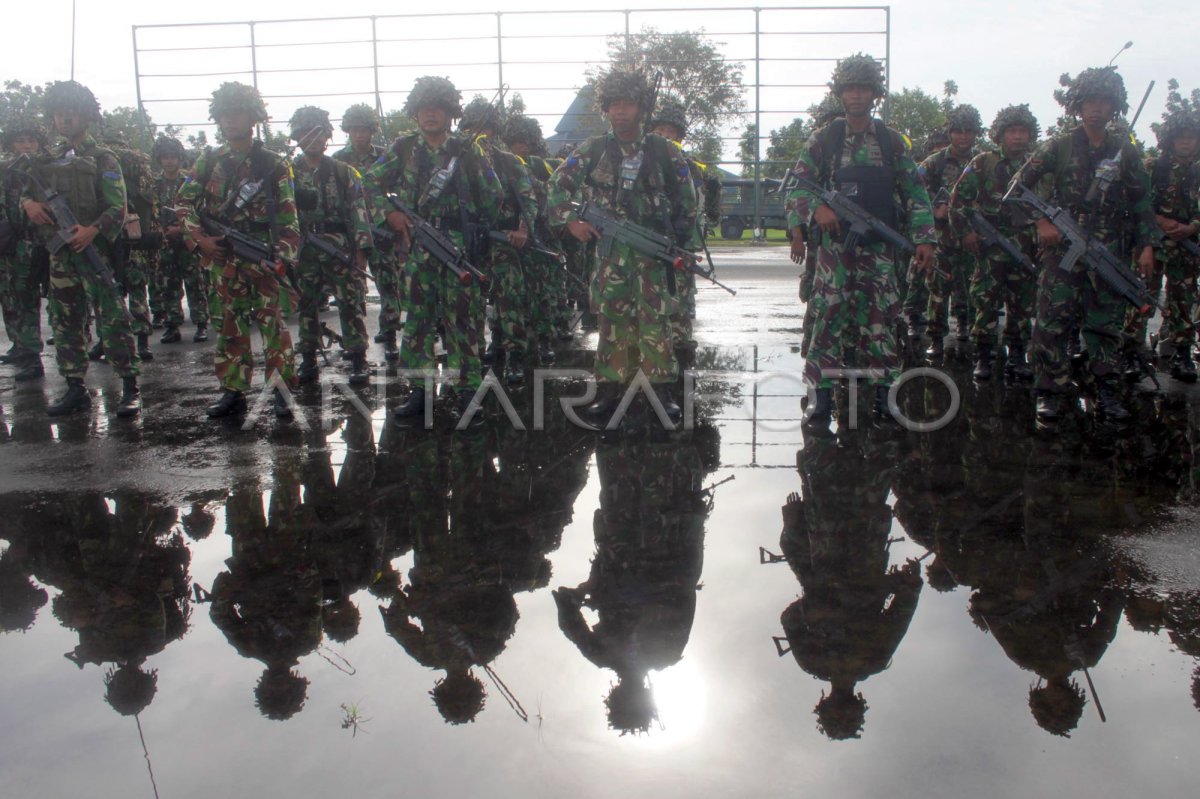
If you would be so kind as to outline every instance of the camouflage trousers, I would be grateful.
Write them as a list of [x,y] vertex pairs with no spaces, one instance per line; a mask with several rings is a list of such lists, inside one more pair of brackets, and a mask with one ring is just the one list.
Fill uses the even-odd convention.
[[148,252],[136,251],[129,254],[118,276],[127,297],[132,331],[135,336],[151,334],[153,327],[148,292],[150,280],[154,272],[154,264]]
[[598,382],[630,384],[640,369],[652,383],[673,382],[676,378],[678,369],[672,341],[670,319],[677,303],[670,290],[667,269],[662,263],[638,255],[628,248],[617,245],[603,262],[598,265],[592,291],[594,302],[593,310],[599,317],[599,337],[594,370]]
[[530,254],[523,258],[526,270],[526,285],[529,296],[530,326],[534,335],[539,339],[547,342],[551,340],[557,326],[567,327],[570,320],[562,318],[566,312],[567,300],[567,292],[563,267],[555,258],[542,254]]
[[915,317],[927,319],[926,315],[930,296],[927,277],[918,270],[911,258],[905,260],[897,275],[898,293],[903,297],[902,312],[906,319],[911,319]]
[[[201,271],[206,273],[208,289],[208,308],[210,319],[219,324],[224,314],[222,300],[218,292],[218,286],[224,267],[224,263],[220,261],[214,261],[206,268],[202,258],[200,267]],[[285,318],[287,314],[285,310],[284,314]]]
[[522,354],[526,351],[530,331],[528,325],[531,314],[531,303],[523,259],[513,247],[500,242],[493,242],[488,260],[492,304],[495,310],[495,317],[492,331],[506,352]]
[[[1166,299],[1159,339],[1170,343],[1174,348],[1189,348],[1195,340],[1197,289],[1197,278],[1200,271],[1200,260],[1178,247],[1156,249],[1156,272],[1147,287],[1152,297],[1159,298],[1165,272]],[[1145,344],[1148,316],[1131,307],[1126,316],[1126,332]]]
[[16,350],[28,354],[42,353],[43,348],[41,333],[41,296],[45,265],[43,259],[33,259],[33,246],[25,240],[17,243],[17,252],[12,256],[0,258],[0,312],[2,312],[6,335]]
[[400,331],[400,317],[403,305],[404,289],[403,270],[401,262],[394,252],[376,250],[371,252],[369,259],[369,268],[380,298],[379,329],[381,333]]
[[[182,302],[186,294],[190,320],[196,326],[207,326],[210,320],[209,307],[210,296],[209,271],[200,267],[199,258],[182,247],[174,248],[169,246],[157,255],[157,267],[153,270],[154,280],[151,285],[151,307],[156,317],[161,319],[168,328],[179,328],[184,322]],[[158,309],[154,310],[154,296],[158,295]]]
[[272,270],[259,264],[232,259],[214,263],[213,272],[217,275],[213,290],[220,300],[222,315],[214,359],[215,373],[223,389],[243,392],[248,391],[252,383],[254,356],[251,335],[251,323],[257,327],[262,337],[265,354],[265,374],[268,381],[276,372],[285,384],[294,385],[295,370],[292,338],[284,319],[285,312],[295,306],[294,289],[284,285]]
[[321,345],[319,307],[326,296],[331,293],[336,299],[344,351],[351,353],[361,353],[367,350],[367,334],[365,320],[365,280],[362,275],[333,259],[317,253],[312,247],[303,250],[296,275],[299,292],[299,352],[314,353]]
[[[977,258],[975,269],[971,279],[970,290],[974,315],[971,334],[975,343],[996,345],[1000,310],[1005,309],[1005,323],[1004,338],[1009,343],[1029,343],[1038,279],[1001,253],[990,252]],[[1036,249],[1031,235],[1023,233],[1009,236],[1036,264]]]
[[580,309],[588,308],[592,301],[594,261],[594,245],[581,243],[568,236],[564,240],[563,246],[567,259],[567,270],[575,279],[568,279],[567,290],[568,306],[563,312],[569,317],[569,306],[575,303]]
[[96,329],[108,361],[120,377],[135,376],[140,373],[140,365],[125,299],[119,293],[104,286],[94,274],[82,255],[64,248],[51,260],[49,312],[53,330],[58,370],[63,377],[83,379],[88,368],[86,329],[90,307],[96,311]]
[[1086,345],[1090,370],[1095,377],[1103,378],[1115,373],[1120,347],[1120,333],[1125,311],[1124,301],[1096,279],[1080,258],[1069,271],[1060,267],[1063,250],[1057,247],[1044,253],[1036,300],[1036,316],[1032,336],[1031,351],[1036,377],[1035,389],[1061,393],[1072,384],[1067,342],[1077,328],[1081,331]]
[[854,257],[846,255],[839,244],[819,248],[810,304],[812,315],[812,332],[805,363],[805,381],[816,388],[831,388],[839,379],[827,374],[848,367],[852,351],[854,367],[881,371],[885,376],[869,381],[878,385],[889,385],[900,377],[902,362],[897,346],[894,323],[901,306],[896,281],[896,267],[891,257],[884,253],[880,245],[860,248]]
[[[448,375],[461,388],[477,389],[481,382],[480,331],[484,316],[483,296],[476,281],[463,286],[455,274],[423,253],[411,255],[405,266],[407,277],[406,318],[400,364],[407,369],[431,369],[436,367],[434,352],[434,337],[441,328]],[[452,232],[458,246],[462,246],[460,237]]]
[[945,336],[948,331],[948,313],[952,312],[957,319],[970,319],[972,315],[970,304],[969,285],[976,266],[976,256],[965,249],[938,247],[936,254],[936,270],[928,275],[925,284],[928,295],[926,314],[929,337]]
[[694,335],[694,322],[696,310],[696,276],[689,271],[676,274],[677,296],[677,309],[671,316],[671,326],[674,346],[690,346],[695,344]]

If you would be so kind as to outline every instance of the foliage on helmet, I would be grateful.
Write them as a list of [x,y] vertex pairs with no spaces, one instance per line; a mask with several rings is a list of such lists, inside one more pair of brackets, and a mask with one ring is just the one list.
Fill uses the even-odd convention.
[[829,91],[820,102],[810,107],[809,112],[815,127],[823,127],[839,117],[844,116],[845,111],[839,97]]
[[1040,129],[1036,118],[1032,113],[1028,104],[1011,105],[1001,109],[996,115],[990,127],[989,138],[998,145],[1002,142],[1004,131],[1010,127],[1019,125],[1029,128],[1031,141],[1036,141],[1040,134]]
[[458,118],[462,116],[461,94],[449,79],[441,76],[423,76],[417,79],[405,102],[403,112],[414,119],[421,108],[430,107],[440,108],[452,118]]
[[47,115],[52,115],[56,111],[81,111],[88,122],[92,122],[101,120],[100,105],[89,88],[75,81],[70,80],[53,82],[47,85],[43,97],[43,106]]
[[348,132],[353,128],[365,128],[370,129],[372,133],[380,131],[380,119],[374,108],[364,103],[359,103],[351,106],[345,110],[340,125],[341,131]]
[[949,131],[944,127],[938,127],[930,131],[926,138],[924,145],[925,152],[931,154],[950,145],[951,141]]
[[977,133],[982,132],[982,121],[979,111],[973,106],[969,104],[957,105],[948,115],[946,127],[948,132]]
[[333,129],[328,112],[318,107],[309,105],[296,109],[289,121],[289,127],[291,134],[291,138],[298,141],[304,136],[314,129],[321,129],[328,136],[332,136]]
[[47,136],[44,127],[38,117],[32,114],[27,113],[14,117],[4,124],[2,134],[0,134],[0,145],[5,150],[11,150],[17,137],[21,135],[32,135],[38,142],[40,147],[45,147],[47,143]]
[[249,111],[254,122],[266,122],[268,118],[266,106],[261,95],[257,89],[251,86],[237,82],[226,82],[213,92],[209,108],[210,118],[218,122],[221,115],[232,112]]
[[886,90],[882,63],[870,56],[863,53],[857,53],[838,61],[829,84],[834,94],[839,97],[844,89],[851,86],[868,86],[877,98],[885,97]]
[[661,124],[669,124],[674,126],[679,130],[680,134],[686,136],[688,128],[686,109],[682,101],[674,97],[667,97],[659,101],[650,121],[652,127]]
[[533,154],[540,154],[544,152],[546,146],[540,124],[535,118],[523,115],[515,115],[508,118],[505,128],[504,140],[510,146],[515,142],[523,141],[528,143]]
[[596,104],[601,112],[607,112],[613,102],[624,100],[634,102],[643,110],[649,106],[651,88],[644,73],[640,70],[618,67],[614,67],[597,76],[595,83]]
[[462,112],[459,127],[476,132],[484,130],[492,131],[499,136],[503,136],[504,130],[504,125],[499,108],[480,95],[476,95],[465,107]]
[[1170,147],[1176,136],[1185,133],[1200,135],[1200,109],[1179,109],[1167,115],[1165,121],[1159,125],[1154,126],[1159,146],[1164,149]]
[[129,148],[130,146],[128,138],[124,131],[113,127],[104,126],[99,132],[98,137],[101,143],[118,148]]
[[1116,115],[1123,115],[1129,111],[1127,92],[1123,80],[1115,67],[1085,69],[1073,78],[1065,72],[1060,78],[1060,85],[1065,88],[1054,91],[1054,98],[1071,114],[1079,115],[1084,100],[1098,98],[1109,99],[1113,104]]
[[155,161],[158,162],[163,156],[173,155],[179,158],[182,163],[186,158],[185,149],[182,143],[176,139],[160,134],[155,141],[152,154]]

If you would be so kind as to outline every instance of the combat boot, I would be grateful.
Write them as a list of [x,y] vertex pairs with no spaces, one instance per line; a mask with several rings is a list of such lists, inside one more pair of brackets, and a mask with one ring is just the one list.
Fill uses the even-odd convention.
[[277,419],[284,420],[293,418],[293,411],[284,394],[279,388],[273,390],[272,404],[274,414]]
[[540,366],[548,366],[553,365],[556,361],[556,354],[548,339],[539,339],[538,346],[538,361]]
[[180,331],[177,326],[168,326],[160,338],[160,344],[168,344],[179,343],[182,339]]
[[613,383],[599,382],[596,385],[596,400],[586,407],[582,412],[584,417],[596,426],[602,427],[606,426],[612,415],[620,403],[622,393],[622,387]]
[[397,343],[396,331],[387,331],[382,341],[385,360],[390,362],[398,360],[400,356],[400,352]]
[[373,341],[381,344],[386,342],[390,337],[394,342],[395,336],[395,331],[389,330],[381,330],[374,336]]
[[[472,389],[463,389],[458,391],[455,407],[450,413],[456,429],[467,414],[475,393]],[[462,429],[467,430],[473,430],[483,425],[486,414],[482,406],[476,408]]]
[[1141,344],[1134,344],[1122,352],[1119,364],[1119,369],[1124,380],[1130,384],[1135,384],[1141,380],[1144,374],[1143,362],[1139,350],[1133,347],[1140,348]]
[[137,340],[137,353],[140,359],[146,361],[152,361],[154,358],[154,354],[150,348],[148,334],[138,334],[136,338]]
[[976,360],[973,372],[974,379],[978,381],[987,381],[991,379],[993,371],[993,363],[994,355],[993,344],[986,342],[979,342],[977,346]]
[[892,413],[890,409],[888,399],[890,391],[890,386],[882,385],[876,386],[875,395],[872,411],[873,418],[879,426],[890,427],[898,426],[899,422]]
[[14,363],[22,363],[21,368],[13,374],[13,378],[15,382],[24,382],[42,378],[45,373],[43,364],[40,355],[35,354],[26,358],[23,362],[15,361]]
[[811,407],[806,408],[807,417],[802,423],[803,427],[813,429],[827,429],[832,421],[832,388],[816,388],[810,397]]
[[142,406],[139,384],[137,376],[125,376],[123,380],[123,390],[115,413],[118,418],[129,418],[140,414]]
[[47,407],[46,414],[52,417],[64,416],[90,409],[91,400],[82,378],[66,378],[67,388],[64,394],[56,401]]
[[1170,373],[1172,379],[1187,383],[1195,383],[1197,379],[1197,369],[1192,357],[1190,344],[1178,347],[1172,358]]
[[932,361],[939,361],[943,359],[945,354],[944,343],[944,337],[940,335],[935,335],[932,339],[930,344],[925,353],[926,357]]
[[301,363],[297,371],[297,379],[300,385],[308,385],[317,381],[319,376],[319,367],[315,352],[310,350],[302,353],[302,358]]
[[678,425],[682,418],[682,408],[672,399],[670,388],[664,384],[656,384],[654,387],[654,394],[658,403],[662,408],[672,425]]
[[502,350],[500,342],[500,337],[494,332],[487,347],[481,356],[482,363],[486,365],[492,365],[497,364],[502,357]]
[[362,386],[369,383],[371,374],[369,366],[364,352],[356,352],[351,355],[348,381],[351,386]]
[[220,418],[244,414],[248,406],[243,392],[226,389],[216,403],[207,408],[206,413],[209,418]]
[[504,380],[507,385],[514,386],[523,385],[525,381],[524,353],[520,351],[515,350],[508,353],[505,360],[504,375]]
[[1108,376],[1097,381],[1097,392],[1096,403],[1098,411],[1109,421],[1122,422],[1129,420],[1131,416],[1130,412],[1122,405],[1118,398],[1117,383],[1115,376]]
[[21,348],[14,344],[2,355],[0,355],[0,364],[10,364],[18,362],[24,357],[26,353]]
[[101,340],[97,340],[93,347],[89,350],[87,356],[90,361],[100,361],[104,359],[105,353],[103,343]]
[[207,342],[209,337],[208,338],[207,326],[203,324],[198,324],[192,338],[193,343],[198,343]]
[[1061,412],[1061,396],[1058,392],[1044,391],[1037,391],[1036,398],[1036,415],[1039,420],[1045,422],[1053,422],[1058,420]]
[[398,406],[394,409],[394,415],[398,418],[402,418],[406,419],[423,415],[425,411],[426,397],[426,393],[424,387],[417,386],[413,388],[406,399]]
[[1028,361],[1024,342],[1017,341],[1009,343],[1008,350],[1008,356],[1006,364],[1006,370],[1011,379],[1016,382],[1027,382],[1033,379],[1034,373]]
[[970,338],[970,322],[966,316],[958,316],[956,319],[956,339],[960,342],[967,342]]

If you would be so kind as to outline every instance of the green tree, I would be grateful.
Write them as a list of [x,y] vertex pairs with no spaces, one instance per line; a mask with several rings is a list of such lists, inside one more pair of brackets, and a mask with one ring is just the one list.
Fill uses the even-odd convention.
[[161,129],[154,123],[147,112],[131,107],[121,106],[102,113],[104,129],[121,132],[132,147],[146,153],[150,153],[155,139],[159,132],[177,138],[182,129],[173,125],[168,125]]
[[42,112],[41,101],[44,87],[30,85],[14,80],[4,81],[4,90],[0,95],[0,129],[4,128],[16,117],[41,116]]
[[415,121],[401,110],[394,110],[384,114],[381,123],[382,135],[385,141],[390,143],[400,136],[418,130]]
[[[946,123],[946,112],[942,101],[919,88],[910,89],[905,87],[898,93],[893,93],[889,98],[889,125],[907,136],[920,150],[932,131]],[[957,86],[951,81],[947,81],[947,89],[951,88],[957,94]],[[952,103],[953,94],[949,94],[945,99]]]

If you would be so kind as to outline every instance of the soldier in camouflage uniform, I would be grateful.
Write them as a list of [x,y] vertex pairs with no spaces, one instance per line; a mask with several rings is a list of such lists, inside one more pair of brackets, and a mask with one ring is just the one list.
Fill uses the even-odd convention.
[[[402,367],[435,369],[434,336],[440,324],[444,339],[449,377],[459,391],[456,414],[461,421],[481,381],[480,334],[484,312],[483,296],[476,280],[463,286],[452,271],[433,260],[423,249],[411,246],[410,219],[387,203],[386,194],[393,191],[401,203],[441,229],[476,263],[482,253],[477,240],[468,244],[464,237],[480,224],[489,225],[496,220],[496,208],[502,189],[494,171],[479,146],[450,134],[451,121],[462,116],[461,95],[447,78],[423,75],[416,81],[403,110],[418,123],[418,132],[399,137],[388,151],[364,177],[364,189],[371,203],[374,223],[385,223],[409,244],[405,267],[407,287]],[[407,398],[395,411],[398,419],[407,419],[424,414],[425,386],[415,385]],[[470,416],[472,424],[482,423],[482,413]]]
[[[1137,148],[1126,136],[1106,128],[1116,114],[1129,110],[1124,84],[1115,68],[1093,68],[1082,71],[1058,97],[1069,113],[1081,119],[1083,123],[1041,144],[1017,179],[1053,204],[1065,209],[1116,255],[1125,258],[1136,256],[1139,269],[1148,277],[1154,266],[1153,244],[1157,230],[1152,213],[1149,178]],[[1062,395],[1071,387],[1068,342],[1077,323],[1082,330],[1087,347],[1089,368],[1095,381],[1098,410],[1110,421],[1125,421],[1130,416],[1117,397],[1117,357],[1125,303],[1079,259],[1069,271],[1062,268],[1061,236],[1050,221],[1039,216],[1036,220],[1043,270],[1038,290],[1032,344],[1036,381],[1038,419],[1049,423],[1059,418]],[[1087,197],[1106,159],[1116,159],[1120,172],[1106,191],[1089,203]]]
[[1027,215],[1019,209],[1002,205],[1002,199],[1012,177],[1020,167],[1032,142],[1038,139],[1039,126],[1028,105],[1007,106],[997,114],[990,129],[990,137],[999,149],[978,154],[972,159],[955,186],[950,202],[951,220],[965,249],[978,257],[970,285],[974,318],[971,333],[976,345],[975,380],[991,379],[1000,309],[1006,309],[1005,336],[1008,348],[1006,371],[1013,379],[1030,380],[1033,374],[1026,357],[1034,306],[1037,279],[999,250],[981,252],[980,236],[970,227],[969,216],[977,210],[1036,264],[1037,256],[1033,227]]
[[[266,353],[265,369],[267,381],[274,375],[289,386],[295,383],[294,351],[284,315],[295,307],[296,296],[285,274],[297,260],[300,241],[291,165],[284,158],[266,149],[253,135],[254,124],[268,121],[267,110],[256,88],[229,81],[213,92],[209,116],[220,125],[226,144],[200,154],[177,194],[178,215],[187,237],[201,250],[201,265],[214,273],[214,292],[224,310],[213,363],[223,394],[206,412],[211,419],[244,413],[246,406],[245,392],[251,387],[254,359],[251,337],[251,323],[258,327]],[[235,257],[218,238],[210,236],[201,225],[202,214],[218,220],[271,246],[276,261],[254,263]],[[277,417],[290,418],[291,411],[283,394],[274,391],[274,410]]]
[[[400,261],[392,248],[377,247],[370,252],[368,262],[380,299],[379,330],[374,340],[384,345],[385,360],[392,361],[399,359],[397,340],[403,303],[403,279]],[[360,103],[346,108],[339,127],[348,135],[349,143],[331,156],[335,159],[348,164],[364,175],[386,152],[386,148],[372,143],[373,136],[380,131],[380,121],[377,112],[368,105]]]
[[[1,357],[0,361],[17,367],[12,379],[19,382],[37,379],[45,375],[42,361],[41,314],[42,284],[46,276],[47,256],[43,247],[32,239],[32,230],[21,208],[21,194],[24,184],[19,175],[7,168],[7,164],[0,162],[0,220],[9,227],[5,243],[0,248],[0,302],[6,333],[11,343],[11,349]],[[5,155],[35,157],[46,145],[46,136],[40,123],[31,117],[15,119],[5,126],[1,137]]]
[[[40,160],[35,167],[43,181],[64,196],[80,222],[65,245],[51,257],[50,309],[59,373],[67,380],[67,391],[46,409],[50,416],[66,415],[89,409],[91,400],[83,381],[88,368],[85,334],[89,304],[95,305],[97,330],[110,364],[123,380],[123,392],[116,411],[119,418],[139,415],[141,404],[138,376],[140,366],[124,298],[104,285],[82,253],[91,244],[106,259],[122,230],[126,211],[125,186],[118,159],[112,152],[100,147],[87,129],[101,119],[99,106],[90,90],[73,81],[51,83],[45,91],[44,106],[58,133],[66,140],[49,150],[49,158]],[[28,218],[41,228],[39,233],[48,239],[58,232],[47,207],[29,186],[21,205]]]
[[[1164,236],[1157,252],[1157,260],[1166,279],[1167,302],[1160,339],[1167,340],[1174,349],[1171,362],[1171,377],[1189,384],[1197,380],[1197,371],[1192,355],[1196,321],[1194,309],[1197,298],[1197,278],[1200,259],[1183,248],[1178,242],[1189,239],[1195,244],[1200,222],[1200,110],[1174,111],[1157,131],[1160,154],[1157,158],[1147,158],[1145,166],[1151,176],[1153,211]],[[1140,342],[1144,337],[1146,317],[1132,309],[1128,317],[1134,334]],[[1158,294],[1156,285],[1152,294]]]
[[[585,140],[551,176],[548,198],[551,227],[563,229],[582,244],[599,237],[599,230],[577,218],[572,201],[587,201],[674,239],[682,247],[695,251],[702,246],[696,221],[696,197],[688,166],[678,147],[654,133],[643,134],[642,125],[651,105],[651,92],[644,74],[614,68],[601,76],[597,83],[597,104],[612,126],[611,132]],[[607,420],[621,399],[618,389],[643,373],[654,386],[660,403],[672,421],[678,420],[681,411],[668,395],[667,386],[677,378],[678,368],[669,321],[678,301],[673,297],[675,273],[669,267],[616,243],[608,256],[596,266],[592,294],[601,326],[594,370],[601,394],[587,412],[594,419]]]
[[[805,246],[805,223],[812,217],[814,229],[819,229],[817,240],[806,245],[819,247],[811,304],[813,312],[812,338],[806,358],[805,380],[815,391],[806,424],[817,430],[831,423],[833,372],[848,366],[848,347],[857,350],[857,367],[878,370],[880,376],[869,381],[876,386],[874,412],[880,422],[892,419],[887,402],[889,387],[900,376],[901,362],[893,325],[900,309],[895,261],[882,242],[863,243],[853,257],[843,249],[840,223],[833,210],[822,204],[815,207],[816,195],[797,187],[788,197],[788,223],[791,230],[793,255]],[[846,188],[846,184],[856,184],[855,202],[883,221],[895,223],[898,205],[910,204],[912,239],[916,243],[915,266],[924,271],[932,267],[935,236],[930,201],[911,156],[906,138],[871,117],[872,108],[885,92],[881,65],[868,55],[856,54],[838,62],[830,87],[841,100],[847,115],[814,132],[802,150],[794,169],[797,175],[822,185]]]
[[974,153],[976,138],[983,128],[979,113],[973,106],[964,104],[957,107],[950,113],[947,126],[951,141],[950,145],[935,152],[922,162],[918,170],[933,201],[935,224],[939,240],[937,251],[937,269],[929,275],[926,284],[929,297],[927,309],[928,333],[932,341],[926,355],[936,359],[943,356],[944,338],[948,331],[948,315],[952,305],[957,322],[957,337],[959,341],[967,341],[970,312],[968,286],[976,261],[974,254],[961,246],[961,241],[950,223],[949,212],[950,192]]
[[[928,320],[926,314],[929,301],[929,278],[916,267],[909,256],[900,256],[897,265],[897,281],[902,302],[902,313],[905,319],[909,340],[908,351],[916,358],[920,353],[921,338],[925,331]],[[950,146],[950,135],[944,126],[931,131],[920,147],[914,144],[911,156],[918,164],[931,154]],[[906,224],[908,208],[901,215],[899,232],[908,236]]]
[[[297,377],[301,385],[313,382],[318,378],[317,350],[322,342],[318,306],[330,290],[337,300],[343,347],[350,360],[349,384],[365,385],[371,377],[366,361],[367,335],[365,321],[365,280],[368,252],[373,249],[370,219],[361,184],[361,176],[355,168],[324,154],[333,129],[327,112],[311,105],[297,109],[290,121],[291,138],[299,143],[302,153],[294,159],[293,168],[300,228],[306,242],[302,247],[297,276],[300,298],[299,348],[302,358]],[[353,264],[349,266],[320,252],[306,240],[310,237],[320,237],[352,256]]]
[[497,365],[502,352],[505,360],[504,377],[507,384],[514,385],[524,383],[526,351],[532,338],[533,294],[534,286],[529,285],[526,272],[527,246],[536,222],[538,204],[528,170],[522,160],[503,147],[503,125],[498,108],[479,95],[465,107],[459,127],[459,134],[481,148],[502,186],[495,233],[503,234],[505,240],[491,240],[486,261],[491,299],[495,314],[491,329],[490,362]]
[[[696,310],[696,276],[689,271],[677,276],[678,311],[672,315],[672,330],[675,350],[681,364],[687,368],[693,363],[697,346],[693,329]],[[697,198],[697,206],[702,209],[702,217],[699,221],[701,235],[707,239],[707,231],[716,229],[720,225],[721,183],[716,171],[692,156],[684,153]],[[681,147],[688,130],[686,112],[682,102],[674,98],[666,98],[659,104],[651,118],[652,131]]]
[[155,179],[155,190],[159,205],[159,218],[168,222],[163,228],[163,245],[158,254],[157,267],[152,270],[159,278],[158,283],[162,306],[162,316],[166,328],[160,340],[164,345],[181,341],[180,326],[184,323],[181,303],[185,292],[191,321],[195,328],[192,340],[196,342],[208,341],[207,327],[209,320],[209,290],[208,271],[201,268],[197,256],[184,246],[182,228],[178,223],[175,211],[175,197],[184,179],[185,152],[179,140],[160,135],[154,145],[154,159],[162,171]]

